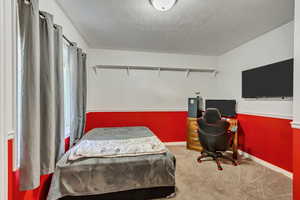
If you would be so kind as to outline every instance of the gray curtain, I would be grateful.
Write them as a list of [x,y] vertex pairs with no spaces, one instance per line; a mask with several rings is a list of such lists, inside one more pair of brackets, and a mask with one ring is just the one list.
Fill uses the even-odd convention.
[[81,132],[81,136],[83,135],[85,131],[86,119],[86,113],[87,95],[87,73],[86,69],[87,69],[86,63],[87,59],[87,56],[84,52],[82,55],[82,63],[83,61],[82,70],[82,103],[82,109],[81,113],[82,115]]
[[56,163],[63,155],[65,150],[64,145],[65,147],[65,128],[64,107],[64,80],[63,59],[63,40],[62,27],[58,25],[53,25],[55,26],[54,33],[54,37],[55,57],[54,55],[55,63],[55,74],[56,82],[55,86],[56,114],[56,118],[55,118],[57,126],[56,127],[56,138],[55,136],[56,142],[56,155],[55,153]]
[[19,136],[19,140],[20,190],[30,190],[39,186],[40,182],[40,175],[53,173],[54,171],[56,162],[64,152],[64,146],[63,139],[64,133],[63,96],[62,35],[61,27],[57,26],[54,30],[53,16],[47,13],[42,12],[43,17],[40,18],[38,0],[33,0],[29,1],[18,0],[20,45],[21,53],[19,60],[20,84],[19,92],[20,94],[18,102],[20,102],[18,106],[20,115],[18,123]]
[[18,126],[19,135],[18,136],[18,142],[19,146],[18,150],[19,156],[20,184],[20,190],[27,190],[35,188],[39,185],[41,168],[40,167],[40,118],[40,72],[39,25],[39,9],[38,0],[32,0],[30,4],[24,2],[24,0],[18,0],[18,4],[19,20],[19,47],[21,54],[18,59],[19,60],[18,67],[20,67],[19,72],[20,81],[18,90],[19,96],[18,100],[20,103],[18,106],[19,117]]
[[69,48],[71,77],[70,81],[71,89],[70,96],[71,94],[71,124],[70,143],[71,148],[84,134],[86,115],[86,97],[87,93],[86,82],[86,54],[84,54],[80,48],[77,48],[75,42],[71,48]]

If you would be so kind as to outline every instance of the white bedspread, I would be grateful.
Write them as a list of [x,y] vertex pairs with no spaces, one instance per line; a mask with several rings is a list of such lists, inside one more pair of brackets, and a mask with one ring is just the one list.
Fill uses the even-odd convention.
[[110,157],[108,158],[116,157],[135,156],[155,154],[161,154],[167,152],[165,145],[155,136],[150,137],[134,138],[127,139],[113,140],[84,140],[78,143],[73,149],[68,159],[73,161],[81,158],[96,157]]

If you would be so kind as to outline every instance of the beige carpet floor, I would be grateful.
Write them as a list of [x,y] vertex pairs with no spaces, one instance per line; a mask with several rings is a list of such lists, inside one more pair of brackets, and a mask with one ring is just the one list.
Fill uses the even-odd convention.
[[233,166],[230,162],[222,161],[223,171],[219,171],[214,161],[205,161],[199,164],[196,160],[200,153],[188,150],[183,146],[169,146],[170,151],[174,153],[177,159],[176,178],[177,193],[175,198],[171,200],[292,200],[292,181],[287,177],[279,173],[275,172],[248,159],[243,158],[239,158],[240,166]]

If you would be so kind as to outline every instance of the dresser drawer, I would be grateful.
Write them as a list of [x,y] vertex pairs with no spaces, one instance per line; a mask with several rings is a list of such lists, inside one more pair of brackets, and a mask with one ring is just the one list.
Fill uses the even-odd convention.
[[198,138],[199,137],[198,132],[199,131],[191,131],[188,133],[188,137]]
[[189,128],[191,130],[196,130],[197,132],[198,128],[198,125],[190,125]]
[[191,140],[188,142],[192,145],[199,146],[201,146],[201,144],[199,140]]
[[198,124],[197,120],[193,120],[195,121],[190,121],[191,126],[192,125],[194,125],[198,126]]
[[204,151],[203,150],[202,146],[198,145],[188,144],[187,147],[188,149],[195,150],[200,152]]
[[199,141],[198,132],[198,126],[197,119],[195,118],[188,118],[187,123],[187,148],[193,150],[200,151],[204,150],[203,149]]
[[199,137],[189,137],[189,140],[192,141],[199,141]]

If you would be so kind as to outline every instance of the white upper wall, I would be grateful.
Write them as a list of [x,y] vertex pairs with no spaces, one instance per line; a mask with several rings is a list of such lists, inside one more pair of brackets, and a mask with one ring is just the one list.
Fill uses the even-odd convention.
[[219,66],[218,85],[218,98],[233,98],[238,100],[238,112],[243,113],[267,115],[276,116],[286,118],[292,118],[292,101],[288,100],[284,101],[280,100],[246,100],[241,98],[242,86],[242,71],[244,70],[261,66],[292,58],[293,56],[293,47],[294,43],[293,39],[294,29],[294,21],[280,27],[244,44],[237,48],[230,51],[219,57],[218,66]]
[[59,6],[56,2],[55,0],[40,0],[39,4],[40,8],[41,11],[45,11],[53,15],[54,17],[54,22],[59,25],[63,26],[63,33],[67,38],[73,42],[76,42],[80,48],[82,48],[85,52],[88,48],[88,46],[86,42],[80,33],[75,27],[65,13]]
[[139,66],[172,67],[216,68],[217,64],[217,57],[209,56],[186,55],[176,54],[168,54],[141,52],[125,51],[103,50],[88,50],[88,103],[87,107],[88,111],[132,111],[155,110],[187,110],[187,98],[195,95],[195,91],[200,91],[204,97],[212,96],[214,92],[211,88],[215,88],[216,78],[210,73],[204,73],[192,72],[188,78],[185,77],[185,72],[178,72],[162,71],[159,76],[157,71],[131,70],[129,77],[125,70],[98,70],[98,74],[95,74],[91,67],[98,65],[124,65]]

